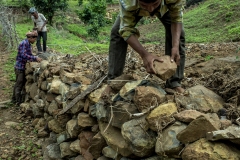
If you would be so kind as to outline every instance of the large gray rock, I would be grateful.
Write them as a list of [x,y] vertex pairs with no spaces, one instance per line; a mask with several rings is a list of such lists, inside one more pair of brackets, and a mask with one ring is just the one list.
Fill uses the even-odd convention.
[[130,121],[124,123],[122,127],[121,132],[123,137],[127,142],[129,145],[128,149],[129,148],[133,154],[139,157],[151,156],[150,155],[155,152],[154,151],[156,140],[156,133],[151,130],[149,130],[149,127],[147,122],[145,119],[145,117],[141,117],[141,118],[134,119]]
[[216,142],[210,142],[203,138],[199,140],[186,146],[182,153],[182,159],[185,160],[201,159],[202,160],[236,160],[240,159],[240,150],[232,146],[227,145],[227,144]]
[[93,139],[92,137],[91,145],[88,150],[89,150],[89,151],[93,156],[95,159],[96,159],[101,156],[102,152],[102,149],[106,146],[107,146],[106,142],[100,132],[99,132],[95,135],[94,135]]
[[137,107],[140,112],[144,112],[149,109],[152,105],[159,104],[163,103],[166,99],[165,98],[165,94],[156,88],[151,86],[139,86],[135,88],[135,92],[134,97],[133,99],[134,103]]
[[96,103],[98,103],[100,100],[102,96],[103,91],[109,86],[105,84],[101,87],[102,88],[97,89],[89,94],[88,97],[91,101],[91,102]]
[[118,157],[120,156],[116,151],[109,146],[107,146],[103,148],[102,152],[104,156],[112,159],[120,159]]
[[180,158],[179,155],[184,146],[177,138],[177,134],[187,127],[187,125],[183,123],[176,121],[178,122],[176,122],[170,126],[168,128],[164,129],[162,133],[157,133],[159,134],[157,140],[155,147],[155,151],[158,155],[163,156],[167,155],[167,156],[171,157]]
[[69,134],[71,138],[77,138],[80,133],[81,129],[79,125],[78,126],[78,121],[76,119],[72,119],[68,121],[66,125],[66,129]]
[[61,69],[60,71],[60,75],[62,82],[70,85],[75,82],[74,79],[75,81],[75,76],[76,74],[75,73],[71,73],[67,72],[66,71]]
[[61,159],[61,153],[60,146],[56,143],[51,143],[53,144],[48,145],[45,150],[44,155],[45,158],[51,160],[56,160]]
[[82,90],[80,88],[81,84],[77,83],[72,83],[70,86],[69,90],[66,94],[66,98],[69,99],[73,99],[78,95],[80,94],[80,90]]
[[220,130],[216,131],[208,132],[206,136],[207,140],[215,141],[220,140],[229,140],[233,142],[233,143],[240,144],[240,127],[238,126],[231,126],[229,127],[224,130]]
[[132,100],[135,92],[135,88],[143,83],[141,82],[143,81],[139,80],[137,81],[132,81],[127,83],[123,86],[119,92],[120,96],[125,100]]
[[131,119],[131,114],[138,113],[138,111],[136,107],[133,103],[130,103],[122,101],[117,101],[115,105],[114,103],[114,106],[109,106],[107,109],[108,117],[107,115],[108,119],[112,126],[119,128],[121,128],[123,124]]
[[71,143],[70,146],[70,150],[71,150],[76,153],[80,153],[81,155],[80,141],[81,140],[77,139]]
[[134,78],[130,75],[122,74],[121,76],[114,78],[116,79],[110,80],[109,79],[109,84],[112,89],[118,91],[128,82],[134,80]]
[[91,145],[92,139],[94,135],[92,132],[88,131],[82,131],[79,135],[79,137],[78,137],[80,141],[81,154],[83,155],[85,159],[89,160],[93,160],[93,155],[88,151],[90,150],[88,150]]
[[60,144],[61,157],[63,158],[67,158],[76,156],[79,154],[75,152],[70,149],[71,142],[64,142]]
[[209,118],[205,116],[201,116],[194,120],[183,130],[179,133],[177,135],[177,139],[181,142],[185,144],[192,142],[193,142],[202,138],[206,137],[206,133],[209,132],[218,130],[220,128],[216,128],[215,126]]
[[175,103],[168,103],[160,105],[150,112],[150,113],[146,118],[149,124],[151,130],[152,129],[154,131],[158,131],[163,129],[168,126],[167,125],[175,120],[172,115],[175,113],[177,113],[177,107]]
[[40,67],[40,63],[36,62],[30,62],[26,63],[25,69],[26,67],[25,72],[26,75],[29,74],[33,73],[35,70],[36,69]]
[[116,151],[123,156],[129,156],[133,153],[129,150],[128,146],[129,146],[125,139],[123,137],[121,133],[121,130],[115,127],[113,127],[107,123],[102,123],[104,122],[99,121],[99,126],[101,133],[105,140],[108,145]]
[[27,94],[28,92],[30,96],[33,100],[34,98],[38,93],[38,88],[37,83],[33,83],[30,87],[28,91],[26,88]]
[[50,130],[56,132],[54,133],[59,133],[63,132],[65,128],[64,129],[56,119],[52,119],[52,120],[48,122],[48,126]]
[[179,121],[187,123],[189,123],[194,120],[201,115],[202,115],[204,114],[198,111],[194,110],[189,109],[191,110],[185,110],[178,113],[174,115],[174,118]]
[[96,123],[97,125],[97,120],[89,115],[89,114],[82,112],[78,114],[77,121],[78,125],[82,128],[91,127],[95,125]]
[[200,95],[205,95],[210,98],[219,102],[222,104],[224,103],[224,102],[223,98],[218,95],[214,92],[205,87],[201,85],[197,85],[188,89],[186,90],[193,93],[191,94]]
[[196,86],[186,90],[186,92],[189,94],[181,95],[177,95],[176,101],[180,104],[186,109],[190,109],[199,111],[205,113],[210,113],[208,112],[216,113],[221,109],[223,108],[223,102],[220,96],[219,96],[210,90],[209,90],[203,86]]
[[71,138],[68,132],[66,131],[59,133],[57,137],[57,140],[58,144],[62,143],[63,142],[70,141],[71,139]]

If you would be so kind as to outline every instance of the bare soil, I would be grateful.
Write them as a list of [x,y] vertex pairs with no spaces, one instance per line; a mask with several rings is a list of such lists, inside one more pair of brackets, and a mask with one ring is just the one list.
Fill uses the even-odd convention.
[[[182,83],[184,88],[188,88],[197,84],[201,84],[207,87],[223,97],[226,103],[226,107],[229,111],[229,117],[235,119],[240,115],[239,111],[237,109],[240,105],[240,58],[240,50],[238,53],[236,49],[240,48],[240,43],[237,42],[233,43],[226,43],[204,44],[186,44],[187,52],[185,70],[185,77]],[[41,151],[41,147],[37,145],[39,140],[32,125],[34,119],[25,115],[21,112],[20,108],[9,104],[0,104],[0,160],[16,160],[20,159],[29,160],[41,159],[42,154]],[[4,46],[3,42],[0,42],[0,55],[1,59],[0,64],[0,102],[2,102],[11,99],[12,89],[14,82],[10,81],[8,73],[5,72],[4,67],[9,58],[9,52],[3,50]],[[146,47],[149,52],[163,52],[163,46],[155,45],[148,45]],[[17,122],[19,125],[7,125],[7,122]]]

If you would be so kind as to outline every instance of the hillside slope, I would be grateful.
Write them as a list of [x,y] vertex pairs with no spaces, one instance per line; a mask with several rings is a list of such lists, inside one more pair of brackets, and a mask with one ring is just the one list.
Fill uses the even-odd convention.
[[[184,17],[184,26],[186,34],[186,42],[189,43],[224,42],[240,41],[240,11],[239,13],[240,7],[240,0],[227,0],[229,1],[221,0],[206,0],[197,6],[193,6],[185,10]],[[154,22],[146,25],[139,26],[142,36],[141,41],[145,42],[149,42],[153,41],[157,43],[164,41],[164,31],[163,27],[159,21],[154,19]]]

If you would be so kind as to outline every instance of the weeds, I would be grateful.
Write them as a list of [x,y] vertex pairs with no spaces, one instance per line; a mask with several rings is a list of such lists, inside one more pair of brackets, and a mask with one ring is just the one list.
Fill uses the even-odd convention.
[[209,55],[208,54],[205,58],[205,61],[210,61],[208,60],[213,59],[213,56]]
[[26,148],[26,147],[23,143],[21,146],[17,146],[13,147],[14,149],[18,150],[22,151],[20,150],[25,150]]

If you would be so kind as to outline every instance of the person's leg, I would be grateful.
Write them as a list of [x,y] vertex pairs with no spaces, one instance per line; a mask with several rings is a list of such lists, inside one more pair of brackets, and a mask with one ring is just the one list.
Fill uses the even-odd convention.
[[38,32],[38,35],[36,44],[38,52],[42,52],[41,42],[42,32]]
[[126,56],[128,44],[127,43],[120,35],[119,33],[120,21],[120,17],[118,16],[111,30],[110,41],[108,63],[108,77],[109,79],[113,79],[121,75],[122,74],[124,69]]
[[[108,79],[113,79],[121,75],[123,72],[125,64],[127,50],[128,44],[121,36],[119,33],[120,23],[120,16],[118,15],[114,24],[112,28],[110,38],[109,55],[108,62],[109,60],[108,69]],[[136,18],[137,23],[142,17],[140,16]]]
[[43,52],[46,52],[46,48],[47,36],[47,32],[42,32],[43,42]]
[[16,78],[13,90],[12,98],[11,102],[14,103],[18,102],[17,101],[15,90],[16,90],[17,82],[17,76],[18,78],[17,70],[14,68]]
[[14,88],[16,90],[14,90],[16,102],[18,104],[22,103],[22,93],[21,93],[24,87],[26,81],[25,76],[25,71],[17,70],[15,71],[16,75],[16,82]]
[[[176,73],[170,78],[166,81],[166,87],[169,88],[175,88],[178,90],[179,88],[177,87],[181,87],[181,81],[184,77],[185,56],[185,33],[183,29],[182,30],[180,37],[179,51],[180,57],[180,64],[177,68]],[[171,26],[171,19],[168,11],[164,16],[160,18],[160,20],[163,24],[165,28],[165,55],[167,55],[171,56],[172,43]]]

